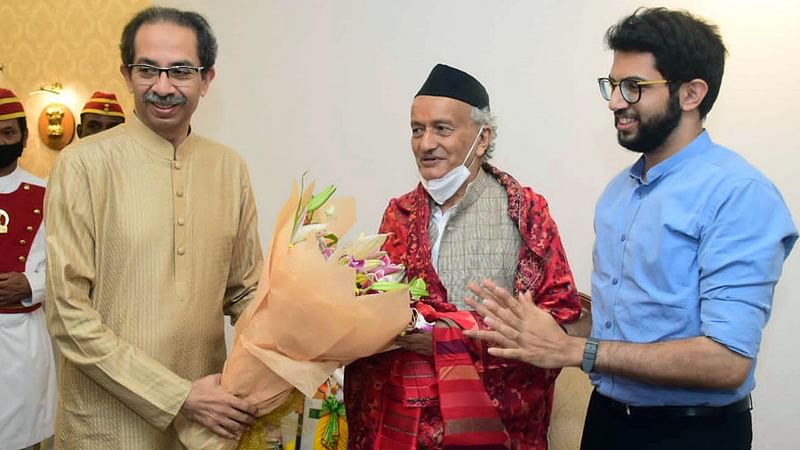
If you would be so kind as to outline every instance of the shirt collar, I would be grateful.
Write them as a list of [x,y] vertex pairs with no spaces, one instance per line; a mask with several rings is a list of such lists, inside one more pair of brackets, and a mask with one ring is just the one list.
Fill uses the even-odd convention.
[[482,194],[487,188],[489,183],[489,179],[482,168],[479,167],[476,177],[473,181],[468,184],[465,194],[458,205],[463,208],[467,208],[473,204]]
[[641,184],[650,184],[656,182],[659,178],[673,170],[678,168],[686,161],[704,152],[711,144],[711,139],[707,131],[703,130],[694,140],[685,147],[673,155],[648,170],[646,180],[642,179],[642,174],[645,164],[645,158],[643,154],[629,170],[629,176],[637,181]]
[[185,160],[192,146],[190,145],[193,140],[195,135],[190,128],[189,134],[176,149],[173,144],[155,132],[142,122],[134,112],[130,120],[126,121],[125,125],[132,138],[144,147],[158,156],[170,160]]

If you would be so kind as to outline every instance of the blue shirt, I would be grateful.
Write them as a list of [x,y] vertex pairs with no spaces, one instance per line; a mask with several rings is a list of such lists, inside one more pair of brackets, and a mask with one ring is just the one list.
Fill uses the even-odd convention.
[[592,295],[593,336],[601,340],[650,343],[706,336],[755,361],[743,386],[733,391],[678,388],[641,383],[618,376],[596,373],[591,378],[601,394],[631,405],[725,405],[741,399],[753,389],[755,362],[763,329],[770,315],[774,289],[781,273],[782,267],[798,236],[787,207],[775,186],[737,154],[712,142],[705,131],[684,149],[649,170],[643,180],[644,157],[611,181],[597,203],[594,224],[596,238],[593,253]]

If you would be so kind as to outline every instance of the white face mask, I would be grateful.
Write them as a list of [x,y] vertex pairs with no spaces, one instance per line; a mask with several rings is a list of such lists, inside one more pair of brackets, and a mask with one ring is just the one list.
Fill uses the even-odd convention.
[[485,126],[481,126],[479,131],[464,160],[461,165],[452,169],[440,178],[427,180],[420,176],[421,183],[428,193],[438,205],[442,205],[454,195],[468,179],[470,175],[470,169],[465,165],[479,139]]

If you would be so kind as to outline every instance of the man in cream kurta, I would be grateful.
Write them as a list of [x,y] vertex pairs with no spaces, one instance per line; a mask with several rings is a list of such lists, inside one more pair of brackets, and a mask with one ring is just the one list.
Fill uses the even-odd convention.
[[[196,135],[188,126],[192,112],[213,78],[213,61],[201,61],[196,50],[198,30],[175,22],[174,15],[185,12],[155,7],[140,13],[123,34],[123,72],[134,94],[137,109],[127,123],[85,139],[65,150],[51,175],[46,203],[47,243],[47,313],[50,331],[63,354],[56,436],[56,447],[68,449],[180,449],[173,420],[179,413],[218,432],[235,436],[245,429],[255,411],[250,405],[222,391],[212,374],[220,373],[225,359],[224,314],[237,318],[255,293],[262,257],[257,229],[255,204],[246,165],[234,151]],[[158,72],[154,80],[136,66],[140,62],[160,67],[196,65],[194,73]],[[209,419],[215,407],[226,402],[237,412]],[[126,42],[133,43],[133,63],[126,60]],[[205,23],[199,15],[190,15],[189,20]]]
[[125,124],[70,148],[62,155],[53,173],[47,197],[48,249],[48,311],[50,329],[63,354],[59,411],[59,439],[66,444],[91,438],[100,445],[117,441],[139,442],[139,449],[172,448],[173,431],[167,429],[188,395],[192,380],[221,371],[225,357],[223,313],[237,317],[253,294],[260,271],[261,252],[257,233],[255,205],[245,164],[233,151],[191,133],[177,149],[145,126],[135,116]]

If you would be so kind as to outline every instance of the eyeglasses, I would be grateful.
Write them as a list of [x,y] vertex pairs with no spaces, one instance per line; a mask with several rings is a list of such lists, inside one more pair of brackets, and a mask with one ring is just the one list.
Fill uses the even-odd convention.
[[612,79],[607,77],[602,78],[598,78],[599,87],[602,96],[606,101],[610,101],[615,87],[619,86],[622,97],[627,103],[632,104],[637,103],[641,98],[642,86],[647,86],[670,83],[670,80],[641,80],[634,78],[628,78],[618,81]]
[[205,68],[201,66],[185,66],[159,67],[147,64],[128,64],[128,68],[131,73],[133,81],[143,85],[154,84],[160,77],[161,73],[166,73],[169,80],[175,85],[184,85],[191,82],[200,71]]

